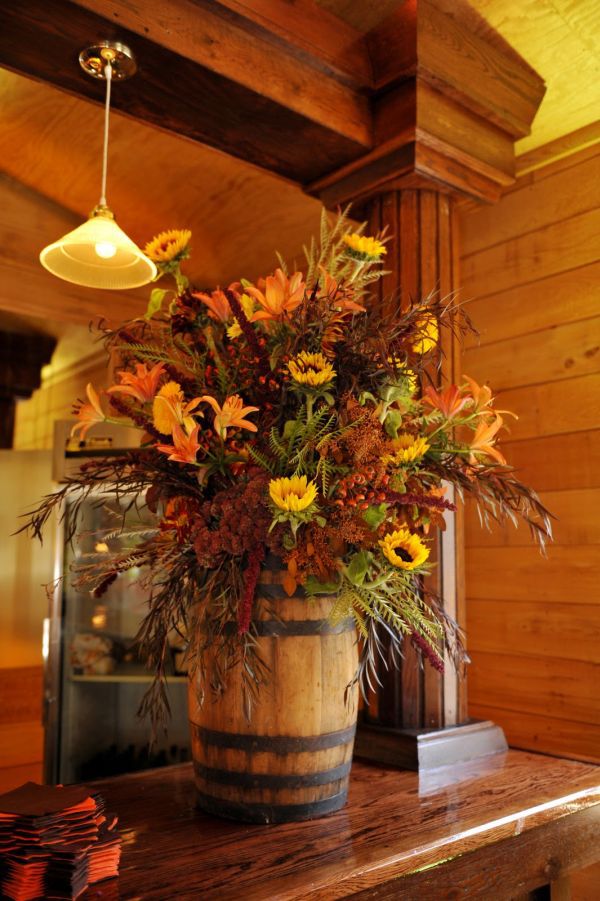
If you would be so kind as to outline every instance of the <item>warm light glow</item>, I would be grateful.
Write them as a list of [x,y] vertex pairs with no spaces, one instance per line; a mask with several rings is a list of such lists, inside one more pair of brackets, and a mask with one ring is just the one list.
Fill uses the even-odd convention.
[[123,289],[139,287],[150,282],[157,274],[156,266],[115,222],[112,212],[107,207],[97,207],[87,221],[54,243],[43,249],[40,255],[40,261],[45,268],[56,276],[72,283],[88,287],[108,289]]
[[107,543],[103,542],[97,542],[95,545],[95,552],[100,553],[107,553],[109,552],[109,548]]
[[117,250],[116,246],[109,242],[98,242],[95,246],[95,250],[98,256],[105,259],[108,259],[112,257],[116,254]]
[[97,605],[91,618],[91,621],[93,628],[102,629],[106,627],[107,619],[107,610],[106,606],[102,605]]

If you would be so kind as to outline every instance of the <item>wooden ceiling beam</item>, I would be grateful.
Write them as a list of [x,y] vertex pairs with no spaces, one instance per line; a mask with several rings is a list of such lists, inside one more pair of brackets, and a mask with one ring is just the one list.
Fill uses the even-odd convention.
[[364,198],[383,189],[426,185],[478,199],[497,200],[502,189],[514,181],[514,140],[527,134],[545,89],[543,81],[464,0],[406,0],[365,36],[340,19],[336,30],[334,17],[311,0],[113,0],[104,0],[98,16],[96,0],[21,0],[0,0],[3,17],[0,52],[7,66],[82,96],[101,100],[104,86],[82,75],[76,63],[77,52],[96,38],[113,38],[131,44],[140,64],[140,76],[114,90],[114,105],[128,115],[238,157],[297,182],[328,205]]
[[[99,7],[96,2],[60,0],[18,0],[1,0],[0,59],[8,68],[100,103],[105,87],[84,75],[77,64],[78,51],[98,39],[117,39],[132,46],[141,74],[113,91],[113,106],[126,114],[246,160],[302,184],[368,151],[372,142],[372,120],[368,99],[360,88],[348,84],[348,63],[342,60],[336,72],[332,61],[304,48],[277,33],[221,3],[186,0],[107,0]],[[319,17],[332,17],[315,7],[312,26],[319,31]],[[366,49],[358,44],[354,50],[367,66]],[[275,0],[280,13],[287,5]]]

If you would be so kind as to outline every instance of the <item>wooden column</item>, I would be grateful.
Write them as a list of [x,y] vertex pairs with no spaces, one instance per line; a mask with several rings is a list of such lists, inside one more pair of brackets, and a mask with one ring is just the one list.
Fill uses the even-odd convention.
[[[371,233],[386,227],[391,238],[385,263],[390,272],[380,283],[381,308],[425,298],[431,291],[460,297],[458,236],[454,206],[459,196],[493,203],[514,180],[514,142],[528,132],[545,89],[540,77],[462,0],[414,0],[398,7],[366,37],[373,69],[372,111],[376,146],[365,155],[314,181],[307,189],[331,207],[352,202],[357,218],[369,220]],[[442,677],[421,660],[409,642],[404,642],[401,667],[379,667],[380,684],[364,709],[356,747],[359,756],[420,769],[467,760],[507,747],[502,731],[492,723],[471,723],[467,721],[466,682],[448,661]],[[448,529],[433,536],[435,568],[429,588],[444,599],[445,611],[464,627],[464,609],[462,512],[447,518]],[[440,367],[430,374],[441,387],[460,378],[460,349],[450,330],[442,331]]]
[[[385,266],[391,272],[379,282],[380,302],[384,310],[399,303],[403,306],[432,292],[449,298],[459,292],[457,237],[453,198],[449,194],[430,189],[404,189],[378,194],[369,201],[367,211],[371,234],[386,228],[391,236]],[[392,728],[415,729],[438,728],[464,722],[467,716],[465,681],[457,678],[449,664],[444,678],[429,666],[420,667],[418,652],[407,641],[403,650],[404,658],[400,669],[380,667],[381,687],[363,714],[366,723]],[[462,515],[459,511],[458,521],[448,518],[450,528],[444,533],[438,532],[433,537],[432,561],[436,564],[429,588],[444,599],[447,612],[460,622],[464,621],[464,582],[462,574]],[[440,385],[460,376],[459,347],[448,330],[444,330],[441,339],[441,369],[431,374]]]

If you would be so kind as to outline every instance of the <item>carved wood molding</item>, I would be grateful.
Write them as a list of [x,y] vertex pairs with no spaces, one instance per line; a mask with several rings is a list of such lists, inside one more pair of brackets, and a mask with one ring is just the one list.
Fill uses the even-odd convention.
[[138,58],[140,74],[114,91],[114,105],[124,113],[233,155],[294,181],[331,204],[386,189],[426,186],[479,199],[496,200],[502,188],[514,180],[514,140],[527,134],[544,92],[543,80],[462,0],[407,0],[370,32],[363,34],[311,0],[108,0],[99,7],[95,0],[22,0],[18,3],[0,0],[3,20],[0,49],[4,66],[100,103],[104,89],[79,72],[76,60],[79,50],[95,38],[115,38],[130,44]]

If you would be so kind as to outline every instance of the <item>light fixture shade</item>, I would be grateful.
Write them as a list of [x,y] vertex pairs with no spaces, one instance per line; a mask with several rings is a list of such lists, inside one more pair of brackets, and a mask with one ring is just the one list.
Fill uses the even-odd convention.
[[72,283],[88,287],[106,289],[125,289],[138,287],[149,283],[157,274],[157,267],[137,246],[116,223],[112,212],[106,207],[97,207],[86,222],[64,236],[56,242],[45,247],[40,254],[40,262],[52,274]]

